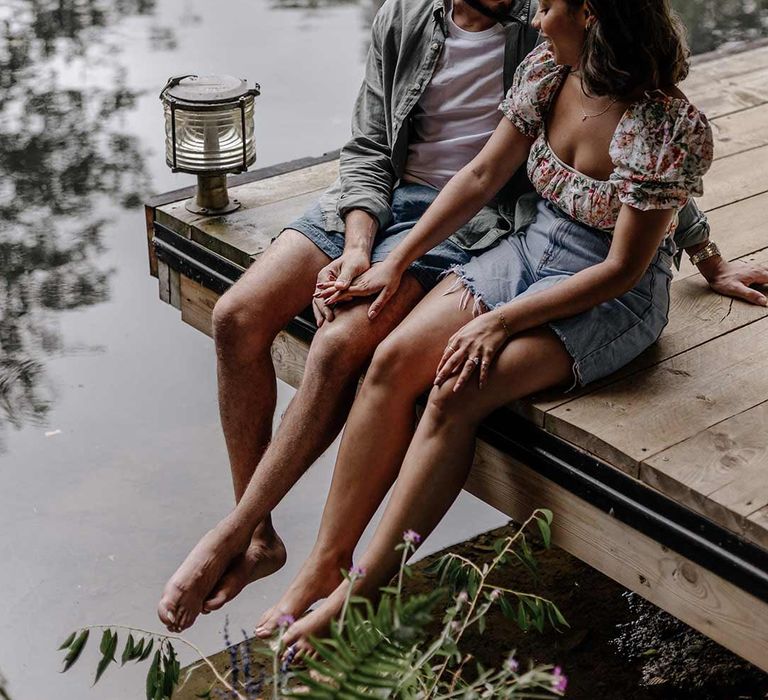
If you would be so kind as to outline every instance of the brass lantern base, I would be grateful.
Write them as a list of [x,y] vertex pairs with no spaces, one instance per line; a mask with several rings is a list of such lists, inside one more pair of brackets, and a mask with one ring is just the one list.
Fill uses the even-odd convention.
[[226,175],[198,175],[198,185],[195,197],[185,201],[185,208],[190,212],[206,216],[216,216],[230,213],[240,208],[241,204],[238,200],[229,198],[227,190],[227,183]]

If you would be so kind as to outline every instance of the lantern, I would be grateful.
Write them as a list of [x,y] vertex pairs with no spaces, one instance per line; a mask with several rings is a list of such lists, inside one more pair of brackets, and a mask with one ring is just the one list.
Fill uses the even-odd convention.
[[229,199],[226,174],[245,172],[256,159],[254,136],[254,100],[260,93],[260,86],[249,89],[245,80],[228,76],[205,76],[187,75],[170,79],[159,96],[164,106],[166,142],[166,162],[174,172],[183,172],[197,175],[198,184],[196,195],[184,204],[189,211],[204,215],[220,215],[236,210],[241,205],[237,200]]

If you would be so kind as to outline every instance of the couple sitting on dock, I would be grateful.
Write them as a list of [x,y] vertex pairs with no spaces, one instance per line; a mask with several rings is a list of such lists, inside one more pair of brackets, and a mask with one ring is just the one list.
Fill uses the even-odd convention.
[[[768,269],[723,260],[709,236],[709,226],[691,198],[702,194],[702,177],[712,162],[712,134],[706,119],[676,87],[688,71],[688,56],[681,25],[665,0],[387,0],[375,19],[365,78],[355,108],[352,137],[340,154],[340,179],[306,214],[287,228],[213,309],[221,414],[238,506],[200,541],[167,584],[157,612],[171,631],[187,629],[199,614],[219,609],[248,584],[281,568],[287,555],[269,513],[346,425],[317,541],[306,562],[279,602],[262,616],[255,634],[267,638],[288,615],[295,619],[284,638],[303,647],[309,634],[322,634],[339,610],[348,586],[339,571],[351,567],[355,544],[393,483],[395,488],[371,543],[357,564],[366,574],[355,582],[356,594],[373,597],[398,568],[396,545],[406,530],[429,535],[460,492],[472,464],[476,428],[489,413],[512,401],[551,387],[579,388],[619,369],[655,342],[667,322],[672,268],[678,249],[685,249],[715,291],[765,306],[766,298],[748,285],[768,282]],[[279,330],[311,303],[319,326],[308,355],[304,379],[273,437],[271,433],[277,383],[269,349]],[[428,393],[424,415],[414,429],[414,403]],[[528,180],[516,173],[526,161]]]

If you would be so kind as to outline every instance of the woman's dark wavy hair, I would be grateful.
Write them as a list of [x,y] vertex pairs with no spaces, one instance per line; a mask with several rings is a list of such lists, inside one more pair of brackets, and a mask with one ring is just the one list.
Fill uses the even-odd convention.
[[[669,0],[586,0],[586,6],[595,19],[588,25],[580,69],[584,87],[589,93],[598,96],[606,95],[621,96],[630,94],[638,88],[655,89],[677,84],[688,75],[690,51],[687,44],[685,28],[676,12],[671,8]],[[584,0],[565,0],[575,10],[584,6]]]

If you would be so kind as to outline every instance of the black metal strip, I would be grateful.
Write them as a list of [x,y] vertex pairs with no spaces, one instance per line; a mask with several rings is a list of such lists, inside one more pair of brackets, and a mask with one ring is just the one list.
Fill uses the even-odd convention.
[[[501,410],[490,416],[481,427],[479,437],[600,510],[764,601],[768,603],[768,551],[739,537],[698,513],[687,508],[605,463],[581,451],[507,410]],[[243,269],[199,245],[155,223],[155,245],[158,257],[176,270],[221,294],[243,274]],[[290,323],[287,330],[302,341],[311,342],[316,329],[311,313],[305,312]]]

